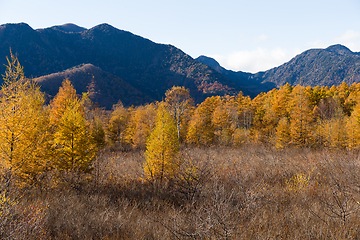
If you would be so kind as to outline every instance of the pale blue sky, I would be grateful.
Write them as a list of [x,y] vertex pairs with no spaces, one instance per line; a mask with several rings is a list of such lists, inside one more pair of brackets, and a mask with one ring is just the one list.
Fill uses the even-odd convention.
[[224,0],[220,1],[206,0],[154,0],[150,1],[140,0],[123,1],[109,0],[55,0],[0,0],[0,24],[25,22],[35,29],[70,23],[89,28],[102,23],[106,23],[149,39],[155,42],[172,44],[195,58],[202,54],[213,57],[228,69],[255,72],[272,68],[288,61],[297,54],[310,48],[324,48],[330,45],[339,43],[349,47],[352,51],[360,52],[360,0],[246,0]]

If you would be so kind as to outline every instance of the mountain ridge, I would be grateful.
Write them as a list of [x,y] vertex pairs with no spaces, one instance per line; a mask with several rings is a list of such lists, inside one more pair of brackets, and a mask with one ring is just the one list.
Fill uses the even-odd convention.
[[[204,56],[194,59],[180,49],[172,45],[156,43],[148,39],[123,30],[118,29],[106,23],[100,24],[88,29],[70,23],[47,28],[34,30],[27,23],[0,24],[0,71],[5,72],[6,57],[9,53],[9,48],[16,54],[23,67],[27,77],[39,78],[46,75],[46,84],[50,84],[53,77],[54,85],[59,86],[54,74],[69,71],[76,66],[90,64],[94,67],[79,68],[74,74],[88,71],[87,75],[97,73],[108,78],[97,77],[98,81],[108,81],[113,84],[119,84],[129,91],[134,91],[132,95],[121,94],[111,100],[106,98],[106,108],[120,100],[130,104],[132,100],[124,100],[124,98],[134,98],[133,104],[142,104],[148,101],[160,100],[164,97],[165,91],[175,85],[184,86],[189,89],[192,96],[198,104],[208,96],[229,94],[234,95],[241,91],[246,95],[253,97],[261,92],[265,92],[288,83],[292,85],[300,84],[310,86],[339,85],[344,81],[350,84],[354,82],[360,82],[360,53],[353,52],[345,46],[337,44],[324,49],[310,49],[296,56],[286,63],[266,71],[253,74],[245,72],[228,70],[224,68],[215,60]],[[86,84],[90,84],[86,74],[79,74]],[[103,82],[107,87],[117,89],[115,85],[107,85]],[[140,96],[144,96],[143,101],[138,100]],[[84,87],[79,87],[78,91],[83,91]],[[108,90],[101,89],[102,94]],[[66,76],[72,78],[71,74]]]
[[[0,26],[0,57],[0,71],[5,72],[6,57],[9,53],[9,47],[18,57],[20,62],[24,67],[25,74],[29,77],[39,77],[66,70],[84,63],[89,63],[107,72],[120,78],[152,99],[159,100],[163,98],[165,91],[175,85],[182,85],[190,89],[193,98],[199,102],[212,95],[236,94],[241,88],[217,72],[205,65],[198,62],[176,47],[169,45],[155,43],[150,40],[123,30],[118,29],[106,23],[97,25],[87,30],[79,32],[66,32],[53,27],[35,30],[25,23],[12,25],[6,24]],[[26,28],[25,32],[22,28]]]
[[263,83],[266,82],[272,82],[278,87],[288,83],[292,85],[304,85],[313,87],[318,86],[327,86],[338,85],[345,81],[349,85],[355,82],[360,82],[360,54],[356,52],[353,52],[343,45],[335,44],[323,49],[309,49],[294,57],[288,62],[264,72],[255,73],[254,77]]
[[42,91],[48,94],[50,99],[51,98],[56,95],[64,79],[70,80],[78,93],[87,92],[89,93],[89,98],[95,103],[107,109],[111,109],[114,103],[120,100],[125,106],[138,105],[145,103],[153,102],[153,99],[132,86],[120,78],[103,70],[102,69],[91,64],[81,64],[70,69],[64,70],[64,71],[43,76],[32,79],[41,86]]
[[340,44],[336,44],[325,48],[316,48],[307,50],[297,55],[287,62],[277,67],[264,71],[256,73],[235,72],[224,68],[214,59],[204,56],[200,56],[197,60],[206,64],[230,79],[241,84],[251,91],[251,83],[256,88],[257,92],[262,91],[268,91],[272,87],[279,87],[287,83],[294,85],[304,85],[313,87],[318,86],[327,86],[338,85],[345,81],[349,85],[355,82],[360,82],[360,52],[353,52],[348,48]]
[[70,33],[71,32],[82,32],[87,30],[86,28],[78,26],[78,25],[71,23],[65,23],[67,24],[59,25],[58,25],[50,27],[52,29],[58,30]]

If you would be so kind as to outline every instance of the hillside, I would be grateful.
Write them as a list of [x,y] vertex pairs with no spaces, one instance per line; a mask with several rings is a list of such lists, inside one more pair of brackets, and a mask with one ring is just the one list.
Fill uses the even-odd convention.
[[354,53],[344,46],[340,45],[334,45],[324,49],[310,49],[298,55],[285,64],[267,71],[255,74],[253,77],[264,83],[269,82],[274,83],[278,87],[287,83],[294,85],[300,84],[307,86],[327,86],[338,85],[345,81],[346,83],[351,84],[355,82],[360,82],[360,53]]
[[[46,81],[40,81],[44,90],[50,95],[54,95],[53,89],[57,88],[60,80],[56,76],[63,76],[63,71],[67,72],[67,77],[76,81],[74,76],[70,76],[74,67],[89,64],[103,71],[101,79],[101,99],[103,93],[113,94],[104,100],[97,99],[100,105],[108,107],[121,99],[126,105],[146,103],[150,100],[162,100],[166,90],[175,85],[184,86],[190,90],[191,95],[198,104],[208,96],[230,94],[237,94],[240,90],[254,98],[258,94],[287,83],[294,85],[300,84],[308,86],[326,86],[339,85],[344,81],[350,84],[354,82],[360,82],[360,54],[353,52],[341,45],[336,45],[323,49],[310,49],[300,54],[281,66],[266,71],[253,74],[239,71],[235,72],[222,67],[213,59],[204,56],[194,59],[176,47],[169,45],[155,43],[150,40],[116,28],[108,24],[101,24],[90,29],[86,29],[73,24],[68,24],[35,30],[25,23],[0,25],[0,73],[5,71],[6,58],[9,54],[10,47],[17,56],[24,69],[26,76],[36,78],[45,76]],[[87,86],[91,81],[84,76],[92,75],[94,68],[81,68],[81,72],[84,83],[74,84],[79,93],[87,88],[76,86]],[[116,93],[113,89],[123,89],[123,93]],[[59,75],[50,75],[57,72]]]
[[247,89],[249,95],[255,95],[261,92],[265,92],[273,88],[282,86],[287,83],[294,85],[300,84],[306,86],[327,86],[338,85],[345,81],[349,85],[355,82],[360,82],[360,53],[353,52],[346,47],[341,45],[334,45],[324,49],[310,49],[296,56],[288,62],[280,66],[267,71],[254,74],[239,71],[235,72],[224,68],[214,59],[204,56],[200,56],[197,60],[209,66],[240,86]]
[[125,106],[145,104],[154,100],[133,87],[129,84],[118,77],[107,72],[91,64],[85,64],[60,72],[33,79],[38,82],[41,87],[41,89],[52,97],[56,95],[61,84],[64,79],[69,79],[73,84],[78,93],[85,92],[89,92],[89,96],[92,101],[107,109],[111,109],[113,104],[120,100]]
[[[155,43],[149,40],[125,31],[117,29],[107,24],[101,24],[90,29],[81,31],[69,31],[69,26],[60,28],[56,27],[35,30],[23,22],[19,24],[6,24],[0,26],[0,73],[5,71],[4,65],[9,54],[9,47],[18,57],[20,62],[24,67],[25,74],[29,77],[39,77],[66,70],[82,64],[90,63],[113,75],[118,77],[152,99],[161,100],[164,96],[165,91],[175,85],[181,85],[189,88],[192,96],[198,102],[212,95],[234,94],[243,89],[211,68],[195,60],[174,46]],[[82,28],[71,26],[76,29]]]
[[212,68],[236,84],[244,89],[244,94],[253,97],[257,95],[262,92],[266,92],[276,87],[275,83],[267,82],[262,83],[261,80],[254,78],[254,74],[240,71],[234,72],[236,71],[228,70],[221,66],[215,59],[209,57],[203,56],[199,56],[196,60]]

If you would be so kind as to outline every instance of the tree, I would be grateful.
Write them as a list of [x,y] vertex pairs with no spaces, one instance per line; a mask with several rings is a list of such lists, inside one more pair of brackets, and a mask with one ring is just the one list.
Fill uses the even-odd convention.
[[187,142],[191,144],[200,145],[209,145],[213,144],[215,138],[214,127],[212,120],[212,115],[216,108],[221,102],[221,98],[219,96],[213,97],[209,97],[197,107],[190,121],[189,129],[187,135]]
[[192,102],[192,100],[190,96],[189,90],[184,87],[177,86],[173,86],[172,88],[166,91],[165,96],[166,96],[165,101],[169,110],[170,114],[174,117],[176,123],[177,129],[178,138],[180,139],[180,130],[182,117],[185,111],[188,110]]
[[277,90],[273,90],[266,94],[259,94],[253,101],[256,110],[254,115],[253,124],[254,127],[251,129],[251,133],[253,141],[257,143],[264,143],[269,141],[273,137],[275,133],[275,129],[278,119],[274,110],[271,103],[273,96]]
[[61,172],[88,173],[92,171],[91,164],[96,155],[97,149],[95,141],[91,137],[86,124],[85,118],[80,110],[81,106],[79,100],[73,100],[72,102],[68,102],[63,114],[60,119],[54,137],[54,145],[56,153],[56,167]]
[[314,118],[314,114],[310,104],[309,98],[305,95],[304,87],[300,86],[296,86],[293,90],[292,94],[291,113],[290,118],[291,116],[290,123],[290,132],[291,140],[294,145],[298,147],[306,146],[310,146],[313,142]]
[[17,178],[19,184],[33,184],[38,181],[38,177],[46,171],[48,167],[48,152],[49,141],[48,116],[43,107],[44,101],[44,97],[36,83],[24,77],[23,69],[20,64],[17,58],[11,52],[11,60],[7,59],[8,63],[6,72],[3,76],[4,81],[0,102],[0,152],[2,163],[8,166],[11,174]]
[[289,118],[290,113],[289,112],[288,106],[290,95],[293,89],[292,86],[287,83],[283,86],[281,86],[279,90],[275,93],[273,100],[272,107],[274,111],[278,117],[279,118],[285,117]]
[[347,139],[347,148],[352,150],[355,149],[359,149],[360,147],[360,103],[358,103],[354,108],[354,110],[351,115],[348,119],[346,126],[348,138]]
[[281,118],[276,128],[276,134],[275,147],[279,149],[280,149],[284,148],[288,146],[290,142],[290,124],[287,118],[286,117],[282,117],[284,118]]
[[238,113],[238,107],[234,97],[225,96],[219,104],[214,110],[212,114],[212,123],[214,127],[214,133],[217,139],[217,142],[223,145],[228,145],[232,144],[233,134],[238,125],[239,118]]
[[53,142],[52,146],[55,152],[54,157],[54,164],[59,173],[71,172],[80,177],[81,174],[90,173],[92,169],[91,166],[92,162],[95,157],[98,150],[97,143],[93,137],[89,127],[89,124],[86,122],[83,103],[76,95],[76,91],[69,80],[65,79],[57,94],[51,103],[50,115],[53,131]]
[[78,98],[76,95],[76,91],[73,86],[71,82],[67,79],[63,79],[65,80],[62,82],[62,86],[59,89],[59,91],[50,104],[51,109],[50,110],[50,115],[51,123],[53,124],[57,124],[57,122],[61,119],[64,112],[68,105],[73,101]]
[[253,120],[254,114],[251,105],[251,100],[249,96],[244,97],[242,92],[240,92],[236,98],[236,100],[238,108],[238,126],[236,127],[241,127],[247,129],[245,130],[249,130],[251,126]]
[[128,109],[124,108],[122,102],[120,102],[113,106],[113,110],[107,127],[107,131],[108,141],[109,141],[111,145],[117,144],[121,147],[123,147],[125,143],[125,137],[126,129],[128,125],[130,118],[130,113]]
[[91,137],[94,141],[95,142],[98,149],[98,150],[103,149],[106,143],[105,140],[105,132],[100,118],[96,117],[95,117],[91,125]]
[[173,177],[178,167],[177,157],[179,150],[179,141],[177,135],[177,130],[176,125],[174,120],[166,109],[164,104],[160,104],[160,105],[157,111],[156,122],[155,128],[151,133],[146,143],[146,151],[145,153],[146,161],[144,164],[144,172],[147,177],[153,180],[160,180],[161,183],[165,179],[169,179]]
[[146,146],[146,140],[154,128],[156,115],[156,109],[157,105],[152,103],[145,106],[140,106],[133,110],[129,110],[131,116],[128,124],[127,125],[125,137],[126,142],[131,143],[133,147],[138,148],[144,149]]

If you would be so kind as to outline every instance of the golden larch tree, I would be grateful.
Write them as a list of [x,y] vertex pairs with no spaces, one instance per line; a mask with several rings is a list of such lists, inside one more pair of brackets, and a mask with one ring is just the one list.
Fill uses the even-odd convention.
[[347,148],[351,150],[360,148],[360,103],[358,103],[354,108],[354,110],[351,115],[348,119],[346,124],[347,136]]
[[124,146],[126,137],[126,131],[130,118],[130,111],[123,106],[122,102],[119,102],[113,106],[113,110],[111,114],[109,122],[107,128],[107,138],[110,145],[118,145],[122,148]]
[[76,99],[78,99],[76,95],[76,91],[73,86],[71,82],[67,79],[66,79],[62,82],[62,86],[59,89],[58,93],[57,94],[51,102],[50,105],[51,109],[50,110],[50,115],[51,123],[53,124],[57,124],[60,120],[65,110],[69,104]]
[[131,145],[136,148],[144,149],[146,145],[146,140],[154,128],[155,124],[157,104],[152,103],[145,106],[140,106],[130,111],[130,119],[127,125],[125,133],[125,141]]
[[76,92],[72,85],[68,80],[64,80],[63,84],[58,93],[53,100],[51,104],[50,117],[52,121],[53,135],[54,165],[60,174],[64,173],[71,172],[79,176],[84,173],[90,173],[92,169],[91,164],[98,150],[96,141],[93,138],[89,126],[85,118],[84,108],[81,100],[76,97]]
[[86,124],[85,119],[80,109],[80,101],[75,100],[66,107],[64,112],[59,121],[59,124],[54,135],[54,141],[57,157],[56,166],[59,171],[68,171],[82,173],[89,173],[91,170],[91,164],[96,154],[96,144],[91,137]]
[[290,120],[290,131],[291,141],[293,145],[299,147],[308,146],[313,145],[315,124],[314,113],[312,108],[308,97],[305,93],[304,87],[297,85],[293,90],[292,94],[292,98]]
[[177,133],[176,123],[167,110],[164,104],[160,104],[160,105],[157,111],[156,124],[154,129],[147,140],[146,145],[146,150],[145,154],[146,160],[144,164],[144,172],[146,177],[153,180],[160,180],[160,182],[165,179],[169,179],[173,177],[176,172],[178,168],[178,160],[177,156],[179,152],[179,141]]
[[214,126],[212,120],[212,115],[216,108],[221,102],[221,98],[218,96],[214,97],[209,97],[197,107],[190,121],[187,136],[187,142],[191,144],[198,145],[203,145],[208,146],[213,144],[215,139]]
[[45,172],[48,168],[48,151],[47,147],[49,146],[48,115],[43,107],[44,101],[44,97],[36,83],[24,77],[23,69],[20,64],[17,58],[11,52],[11,60],[7,59],[8,63],[5,74],[3,75],[4,83],[2,87],[2,92],[0,100],[0,153],[2,161],[9,169],[13,176],[15,176],[20,184],[33,184],[37,182],[39,176]]

